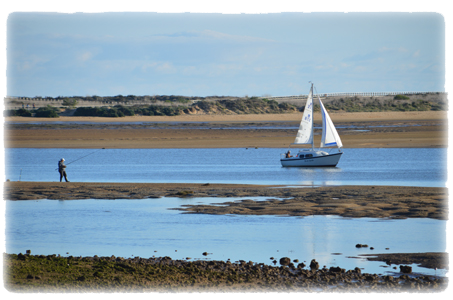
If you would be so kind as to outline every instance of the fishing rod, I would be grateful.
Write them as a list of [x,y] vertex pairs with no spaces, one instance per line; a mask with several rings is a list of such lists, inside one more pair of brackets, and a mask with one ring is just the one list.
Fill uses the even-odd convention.
[[[99,149],[86,155],[79,158],[66,164],[66,166],[77,161],[82,159],[99,151],[104,149],[106,148],[102,148],[100,149]],[[59,168],[55,169],[58,170],[58,169]]]
[[97,152],[106,148],[102,148],[100,149],[99,149],[82,157],[79,158],[71,162],[66,164],[67,165],[68,165],[84,158]]

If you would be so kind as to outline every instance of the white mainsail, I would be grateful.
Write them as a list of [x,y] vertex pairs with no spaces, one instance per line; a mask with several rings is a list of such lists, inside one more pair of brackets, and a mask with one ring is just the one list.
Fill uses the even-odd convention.
[[311,144],[313,141],[312,126],[313,128],[313,87],[311,87],[307,100],[304,111],[303,115],[297,135],[294,144]]
[[325,147],[336,146],[340,148],[343,146],[341,140],[335,127],[322,102],[318,94],[318,99],[320,104],[322,115],[322,132],[321,147]]
[[320,104],[322,119],[322,125],[321,148],[328,147],[337,146],[339,150],[338,153],[329,153],[320,149],[315,151],[314,146],[314,138],[313,115],[314,108],[313,105],[313,82],[309,93],[300,125],[294,144],[311,144],[311,150],[306,149],[298,151],[297,155],[291,156],[289,149],[286,153],[282,153],[280,161],[283,167],[335,167],[338,163],[343,153],[341,149],[342,143],[337,131],[318,94],[317,98]]

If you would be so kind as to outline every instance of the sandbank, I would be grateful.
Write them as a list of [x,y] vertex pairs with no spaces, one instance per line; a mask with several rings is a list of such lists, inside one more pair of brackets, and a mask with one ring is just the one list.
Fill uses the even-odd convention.
[[[167,117],[159,116],[137,116],[121,118],[74,117],[61,117],[57,119],[22,118],[17,117],[7,118],[7,125],[5,129],[5,146],[15,148],[242,148],[285,148],[294,141],[301,114],[262,114],[258,115],[187,115]],[[421,148],[438,147],[447,147],[447,112],[384,112],[362,113],[333,113],[332,118],[337,126],[345,148],[392,148],[417,147]],[[315,130],[315,144],[319,144],[320,134]],[[79,122],[89,122],[84,124]]]
[[[215,214],[272,215],[298,216],[325,215],[336,215],[346,217],[402,218],[430,218],[446,220],[448,216],[448,197],[447,188],[422,187],[378,186],[359,186],[305,187],[293,188],[281,186],[226,184],[154,183],[95,183],[71,182],[67,183],[51,182],[6,182],[4,186],[4,198],[10,200],[28,200],[45,199],[66,200],[89,199],[150,199],[162,197],[226,197],[224,205],[191,205],[175,208],[186,213]],[[265,201],[252,201],[245,198],[258,196],[270,198]],[[244,201],[229,202],[227,197],[244,197]]]
[[[210,115],[204,114],[169,116],[129,116],[118,118],[96,117],[85,117],[63,116],[56,118],[13,117],[7,117],[4,121],[11,122],[26,122],[30,123],[37,122],[95,122],[99,123],[118,122],[271,122],[278,122],[287,121],[300,122],[302,115],[301,113],[290,113],[286,114],[247,114],[225,115]],[[347,112],[330,113],[333,122],[349,122],[384,121],[445,120],[447,119],[447,112],[443,111],[428,111],[398,112],[391,111],[387,112],[355,112],[351,113]],[[319,112],[314,114],[315,120],[321,120],[321,115]]]

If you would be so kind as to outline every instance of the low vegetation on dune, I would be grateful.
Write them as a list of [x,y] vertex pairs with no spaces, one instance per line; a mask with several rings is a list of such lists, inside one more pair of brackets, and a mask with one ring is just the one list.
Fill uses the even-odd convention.
[[273,114],[278,113],[287,113],[296,112],[300,109],[294,105],[286,103],[279,103],[274,100],[269,100],[265,98],[259,98],[253,97],[249,99],[227,100],[221,100],[213,102],[209,101],[202,101],[195,103],[189,108],[183,111],[184,113],[189,114],[199,113],[208,114],[265,114],[269,113]]
[[[90,107],[82,106],[75,108],[77,101],[64,99],[62,108],[48,106],[30,110],[25,108],[4,110],[4,116],[42,117],[55,118],[62,114],[66,115],[108,117],[120,117],[137,115],[152,116],[172,116],[188,114],[276,114],[302,112],[305,104],[305,100],[283,101],[278,101],[271,99],[257,97],[233,98],[214,98],[195,100],[186,97],[166,96],[159,96],[159,99],[148,99],[148,104],[138,104],[127,98],[112,98],[108,105],[100,107]],[[368,112],[391,111],[446,111],[448,107],[446,99],[435,95],[427,98],[426,95],[417,95],[410,97],[403,95],[397,95],[393,97],[328,97],[323,101],[326,109],[332,112]],[[320,110],[319,104],[315,103],[315,112]]]
[[58,111],[59,113],[59,109],[55,107],[48,105],[49,106],[38,108],[39,109],[28,110],[24,108],[19,109],[15,110],[5,110],[4,112],[4,116],[13,116],[30,117],[35,116],[33,117],[48,118],[58,118],[59,116]]
[[[171,106],[165,105],[140,105],[132,106],[116,105],[112,107],[78,107],[73,113],[74,116],[120,117],[137,115],[152,116],[173,116],[185,114],[251,114],[284,113],[296,112],[301,109],[294,105],[286,103],[279,103],[275,100],[271,100],[254,98],[248,99],[211,101],[200,101],[189,106],[175,105]],[[5,116],[44,117],[59,117],[56,113],[44,116],[41,112],[41,109],[35,110],[18,109],[3,112]],[[46,108],[46,110],[51,110],[51,108]]]
[[414,101],[410,101],[409,97],[401,95],[396,95],[393,100],[381,100],[377,98],[364,100],[357,97],[336,99],[330,102],[325,104],[326,109],[333,111],[356,112],[366,112],[389,111],[443,111],[447,110],[447,102],[437,102],[419,99]]

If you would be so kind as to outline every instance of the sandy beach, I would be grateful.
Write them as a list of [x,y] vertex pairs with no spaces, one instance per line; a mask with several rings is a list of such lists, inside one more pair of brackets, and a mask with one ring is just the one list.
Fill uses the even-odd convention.
[[[5,128],[5,147],[25,148],[29,147],[40,148],[218,148],[259,147],[284,148],[294,141],[301,114],[291,114],[223,115],[187,115],[166,117],[160,116],[138,116],[119,118],[75,117],[63,117],[52,119],[12,117],[6,118],[7,124]],[[447,147],[447,112],[384,112],[362,113],[333,113],[332,118],[338,129],[343,142],[344,148],[399,147]],[[315,133],[315,144],[319,143],[320,136]],[[315,114],[315,120],[320,120],[320,116]]]

